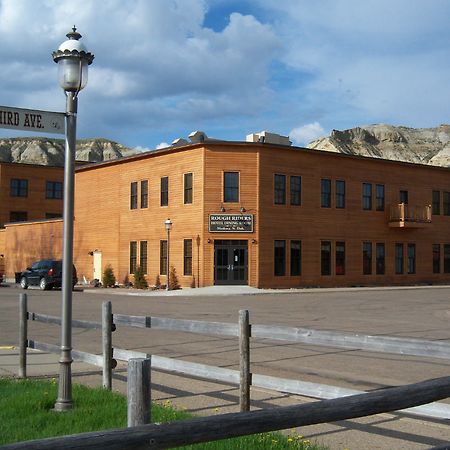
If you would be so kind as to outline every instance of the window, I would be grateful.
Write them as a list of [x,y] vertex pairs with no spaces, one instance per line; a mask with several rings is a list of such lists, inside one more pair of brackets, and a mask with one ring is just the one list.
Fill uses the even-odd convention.
[[46,198],[49,199],[62,199],[63,197],[63,187],[62,182],[58,182],[48,181],[46,183]]
[[396,244],[395,245],[395,273],[398,274],[403,274],[404,270],[403,265],[403,244],[399,243],[398,243]]
[[193,202],[193,174],[191,173],[187,173],[185,174],[184,175],[184,204],[192,204]]
[[336,180],[336,193],[335,191],[336,208],[345,208],[345,181],[341,180]]
[[329,179],[322,179],[321,182],[321,207],[326,208],[330,208],[331,206],[331,180]]
[[444,244],[444,273],[450,273],[450,244]]
[[440,197],[441,199],[440,191],[432,191],[432,214],[435,215],[439,215],[440,213]]
[[286,202],[286,177],[285,175],[275,174],[274,179],[274,203],[279,205],[287,203]]
[[147,254],[147,247],[148,249],[147,241],[140,241],[140,256],[139,254],[140,267],[144,275],[148,273],[148,266],[147,259],[148,261]]
[[131,241],[130,244],[130,251],[129,270],[130,274],[134,273],[136,269],[137,259],[137,242],[135,241]]
[[408,191],[406,190],[400,190],[400,203],[408,204]]
[[384,211],[385,207],[385,189],[384,185],[378,184],[376,186],[376,211]]
[[162,177],[160,181],[160,206],[168,206],[169,198],[168,199],[169,191],[169,178],[167,177]]
[[301,205],[301,176],[290,176],[290,204],[294,206],[298,206]]
[[286,247],[285,240],[275,240],[274,245],[274,276],[285,276],[286,251]]
[[192,275],[192,240],[190,239],[185,239],[184,242],[184,275],[187,276]]
[[384,275],[385,273],[385,244],[383,243],[376,243],[376,274],[379,275]]
[[321,275],[331,275],[331,241],[321,241]]
[[440,244],[433,244],[432,248],[433,256],[433,273],[440,273],[441,270],[440,265]]
[[444,192],[443,195],[443,214],[447,216],[450,216],[450,192]]
[[410,242],[407,246],[408,258],[408,267],[407,265],[408,274],[415,274],[416,272],[416,245],[411,243]]
[[11,179],[10,182],[10,196],[15,197],[27,197],[28,195],[28,180],[26,179]]
[[161,240],[160,243],[160,274],[163,275],[167,275],[167,240]]
[[372,184],[368,183],[363,183],[362,198],[362,202],[363,210],[371,210],[372,208]]
[[141,203],[140,207],[143,208],[148,208],[148,180],[142,180],[141,183],[141,191],[140,195]]
[[363,274],[366,275],[371,275],[372,273],[372,243],[370,242],[363,242]]
[[239,202],[239,172],[224,172],[224,202]]
[[137,202],[138,198],[137,196],[138,184],[137,182],[133,182],[131,183],[130,192],[130,209],[137,209]]
[[335,256],[336,262],[336,275],[345,275],[345,242],[337,241],[339,242],[336,242]]
[[10,214],[10,222],[18,222],[27,221],[28,219],[27,212],[25,211],[11,211]]
[[45,213],[45,218],[48,219],[60,218],[62,217],[62,213],[47,213],[49,212]]
[[290,245],[290,275],[293,276],[297,276],[301,275],[301,241],[297,240],[291,240]]

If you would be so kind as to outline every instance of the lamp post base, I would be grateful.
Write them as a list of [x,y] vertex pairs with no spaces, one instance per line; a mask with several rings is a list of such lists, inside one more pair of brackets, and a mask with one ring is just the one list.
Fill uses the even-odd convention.
[[59,361],[60,365],[59,381],[58,390],[58,397],[55,403],[54,407],[54,411],[61,412],[70,411],[73,407],[72,393],[71,378],[71,366],[72,360],[70,359],[69,361],[65,360],[66,361],[61,360]]

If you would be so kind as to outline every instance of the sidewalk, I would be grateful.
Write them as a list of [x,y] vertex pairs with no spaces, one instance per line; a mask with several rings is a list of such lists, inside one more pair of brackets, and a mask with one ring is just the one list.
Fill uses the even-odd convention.
[[[327,424],[305,427],[295,431],[306,439],[325,445],[331,450],[404,450],[427,449],[433,446],[442,445],[450,441],[450,427],[443,421],[433,421],[416,418],[398,413],[389,413],[353,420],[349,420]],[[198,415],[213,415],[239,411],[239,394],[237,386],[153,370],[152,375],[152,400],[159,402],[169,402],[177,408],[184,409]],[[58,355],[29,350],[27,356],[27,376],[32,377],[58,378]],[[252,388],[252,409],[264,409],[313,401],[299,396]],[[102,385],[102,372],[95,367],[84,363],[73,362],[72,366],[73,382],[97,387]],[[18,372],[18,349],[14,347],[0,347],[0,377],[16,377]],[[126,394],[126,366],[122,364],[113,371],[113,390]]]

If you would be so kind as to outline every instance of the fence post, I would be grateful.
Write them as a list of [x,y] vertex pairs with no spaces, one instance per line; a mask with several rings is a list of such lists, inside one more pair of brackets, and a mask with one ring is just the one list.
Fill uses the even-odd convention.
[[19,378],[26,378],[27,346],[27,321],[28,317],[27,306],[27,294],[20,294],[19,305],[19,312],[20,316],[19,319],[19,370],[18,374]]
[[248,310],[239,310],[239,340],[240,362],[240,412],[250,411],[250,387],[251,383],[250,362],[250,335],[249,312]]
[[151,357],[146,359],[142,358],[137,358],[129,359],[128,364],[127,397],[127,403],[128,407],[127,416],[128,420],[127,426],[132,427],[146,424],[151,421]]
[[113,323],[112,308],[111,301],[106,301],[102,303],[102,340],[103,362],[103,387],[109,390],[113,389],[112,388],[112,331]]

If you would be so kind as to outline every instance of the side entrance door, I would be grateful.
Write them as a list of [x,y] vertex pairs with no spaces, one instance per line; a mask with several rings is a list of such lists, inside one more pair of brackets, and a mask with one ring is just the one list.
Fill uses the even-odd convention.
[[101,272],[102,264],[102,253],[99,251],[94,251],[93,254],[93,279],[98,279],[101,283],[102,279],[102,270]]
[[248,285],[248,242],[245,240],[215,240],[214,245],[215,253],[214,257],[215,265],[214,269],[215,285]]

